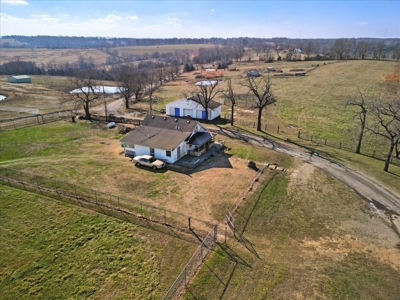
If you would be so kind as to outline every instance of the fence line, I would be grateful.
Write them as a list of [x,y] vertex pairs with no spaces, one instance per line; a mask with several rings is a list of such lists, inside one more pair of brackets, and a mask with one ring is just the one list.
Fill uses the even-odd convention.
[[231,215],[233,215],[234,214],[241,203],[245,198],[247,194],[252,188],[254,184],[258,179],[264,171],[268,164],[266,163],[264,163],[260,170],[259,168],[256,173],[253,177],[249,182],[246,187],[242,190],[241,194],[238,196],[233,204],[230,209],[228,209]]
[[19,117],[17,118],[0,120],[0,131],[3,130],[13,129],[36,125],[43,124],[51,122],[56,121],[70,117],[72,117],[73,113],[71,110],[65,110],[43,114],[40,114],[32,116]]
[[207,256],[215,244],[217,239],[217,225],[215,225],[207,235],[183,269],[167,292],[162,299],[164,300],[171,299],[178,299],[188,284],[194,277],[204,261]]
[[22,189],[27,191],[41,194],[73,204],[105,213],[118,218],[126,220],[132,223],[137,223],[138,220],[147,221],[161,225],[169,229],[189,233],[194,233],[201,238],[207,235],[207,231],[215,225],[187,215],[151,205],[140,201],[117,196],[105,193],[92,189],[45,177],[30,173],[8,168],[0,167],[0,182],[13,187]]
[[[301,139],[313,142],[317,145],[322,145],[334,148],[341,149],[346,151],[355,153],[356,144],[355,146],[355,144],[349,146],[349,145],[342,142],[338,142],[334,143],[325,138],[315,137],[317,136],[311,135],[307,135],[307,134],[300,131],[298,133],[298,138]],[[386,160],[387,156],[387,154],[381,154],[383,153],[378,154],[376,150],[372,150],[372,153],[361,153],[364,155],[379,159]],[[398,159],[393,155],[392,156],[390,162],[391,164],[395,165],[400,166],[400,160]]]
[[92,120],[103,122],[111,122],[120,123],[131,124],[136,126],[140,126],[142,120],[144,119],[137,119],[129,118],[119,117],[112,115],[106,115],[108,116],[94,114],[92,115],[91,116]]

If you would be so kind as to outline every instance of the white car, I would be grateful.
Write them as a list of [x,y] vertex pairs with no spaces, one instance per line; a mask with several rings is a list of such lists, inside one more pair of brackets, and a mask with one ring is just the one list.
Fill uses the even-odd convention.
[[163,168],[165,167],[165,163],[161,161],[154,158],[153,156],[149,155],[144,155],[140,156],[137,156],[133,158],[133,161],[137,167],[141,166],[141,165],[153,168],[154,170]]

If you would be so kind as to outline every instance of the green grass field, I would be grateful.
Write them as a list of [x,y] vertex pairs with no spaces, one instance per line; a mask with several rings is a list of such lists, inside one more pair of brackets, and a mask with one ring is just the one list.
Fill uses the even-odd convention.
[[0,205],[0,265],[2,270],[0,274],[1,299],[81,299],[85,298],[96,299],[160,299],[172,283],[194,251],[197,246],[176,238],[137,226],[90,211],[66,204],[49,198],[0,185],[1,200]]
[[290,175],[268,171],[265,179],[252,197],[243,202],[235,216],[237,229],[244,232],[245,244],[232,239],[226,244],[219,244],[208,258],[193,283],[188,288],[183,299],[236,299],[395,299],[400,292],[398,281],[400,275],[399,254],[399,237],[378,217],[369,214],[366,204],[352,191],[336,180],[307,164],[297,165],[298,169]]
[[[0,165],[85,186],[119,196],[143,201],[213,222],[223,223],[224,213],[253,175],[246,166],[247,160],[276,162],[290,171],[284,174],[268,171],[253,196],[245,200],[239,210],[237,225],[246,232],[247,247],[233,239],[216,247],[185,294],[184,299],[266,299],[395,299],[399,293],[399,239],[380,218],[372,214],[360,198],[341,183],[309,165],[264,148],[259,148],[240,141],[226,139],[226,159],[232,168],[212,167],[192,172],[155,172],[135,167],[124,157],[118,141],[122,136],[98,123],[62,121],[44,125],[2,132],[0,136]],[[153,271],[156,264],[168,264],[164,259],[172,257],[175,250],[182,251],[187,259],[195,249],[183,250],[177,244],[166,250],[158,244],[175,242],[154,233],[131,233],[139,248],[128,248],[132,257],[137,253],[148,265],[128,270],[129,275],[123,278],[126,265],[114,266],[110,257],[114,255],[111,245],[119,240],[105,233],[121,232],[125,239],[132,225],[62,204],[53,209],[42,197],[0,186],[8,198],[3,202],[5,215],[1,215],[5,248],[22,240],[18,251],[5,254],[6,260],[0,259],[7,272],[5,281],[12,296],[22,287],[23,293],[37,299],[48,298],[45,293],[54,287],[47,273],[65,285],[65,296],[97,298],[135,298],[136,289],[124,288],[134,276],[143,292],[137,299],[159,297],[172,279]],[[267,125],[265,134],[316,152],[360,171],[400,193],[400,167],[390,165],[390,173],[383,172],[383,161],[364,155],[359,155],[323,145],[324,138],[333,143],[353,144],[358,125],[350,112],[344,109],[344,101],[359,88],[365,93],[378,94],[386,87],[384,76],[394,71],[399,63],[382,61],[331,61],[314,68],[315,62],[282,62],[270,64],[248,62],[238,63],[239,72],[225,72],[224,78],[232,78],[238,93],[245,93],[240,84],[247,70],[256,68],[262,71],[268,66],[282,68],[285,72],[301,68],[309,71],[305,77],[273,78],[274,90],[278,100],[277,105],[268,107],[263,116],[263,127]],[[183,92],[193,88],[195,71],[163,85],[155,94],[155,111],[165,107],[166,103],[183,97]],[[236,109],[236,129],[257,133],[251,126],[256,120],[249,103],[241,100]],[[106,281],[98,276],[96,268],[93,277],[82,277],[81,273],[91,275],[91,269],[79,269],[78,263],[66,258],[61,267],[50,263],[62,248],[70,258],[77,254],[79,264],[99,264]],[[43,94],[63,91],[65,83],[57,78],[36,78]],[[374,150],[382,154],[387,150],[382,142],[368,136],[362,151],[369,155]],[[40,212],[32,212],[12,199],[24,199],[38,204]],[[7,262],[16,261],[15,252],[23,257],[15,275]],[[155,259],[144,250],[152,240],[159,251]],[[318,143],[296,138],[299,130],[318,139]],[[10,229],[18,217],[25,218],[15,237]],[[95,235],[78,235],[92,228],[108,241],[97,241]],[[59,236],[52,221],[59,219],[65,225]],[[99,244],[104,245],[100,259],[94,251]],[[26,105],[20,94],[14,98],[20,106]],[[134,106],[149,109],[145,99]],[[45,206],[48,220],[39,219]],[[89,256],[82,258],[81,247],[88,250]],[[125,261],[125,254],[116,253],[117,260]],[[122,239],[121,246],[114,251],[122,251],[127,242]],[[223,106],[223,115],[229,114],[228,106]],[[146,280],[152,282],[148,291],[144,285]],[[178,266],[170,266],[174,274],[178,272]],[[107,223],[105,231],[98,223]],[[48,230],[49,239],[40,230]],[[62,267],[72,265],[65,273]],[[64,234],[69,241],[61,240]],[[112,289],[116,294],[106,294]]]

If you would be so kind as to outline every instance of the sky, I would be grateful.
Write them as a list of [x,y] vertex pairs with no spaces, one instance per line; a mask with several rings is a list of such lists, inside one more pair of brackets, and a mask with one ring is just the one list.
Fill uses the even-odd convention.
[[119,1],[108,0],[104,1],[90,0],[61,1],[51,0],[0,0],[0,35],[21,35],[32,36],[41,35],[64,36],[116,37],[135,38],[174,38],[246,37],[269,38],[276,37],[299,38],[349,38],[353,37],[390,38],[400,38],[400,0],[378,1],[347,1],[343,0],[329,1],[239,1],[232,0],[206,1],[169,1],[165,0],[153,1],[135,1],[131,0]]

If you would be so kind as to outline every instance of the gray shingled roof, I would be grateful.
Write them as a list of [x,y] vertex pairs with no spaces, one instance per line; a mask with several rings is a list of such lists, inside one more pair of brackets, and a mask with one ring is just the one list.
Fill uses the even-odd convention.
[[212,139],[212,135],[208,132],[197,132],[192,136],[188,142],[188,144],[195,145],[197,146],[202,145],[208,141]]
[[140,145],[152,148],[156,148],[161,149],[172,151],[184,140],[188,137],[190,133],[178,130],[174,130],[141,125],[134,130],[129,132],[124,138],[119,141],[131,147],[134,145]]
[[147,115],[143,121],[141,123],[142,125],[147,126],[172,130],[175,132],[179,131],[184,132],[191,133],[196,127],[199,122],[198,121],[178,118],[170,117],[157,116]]

